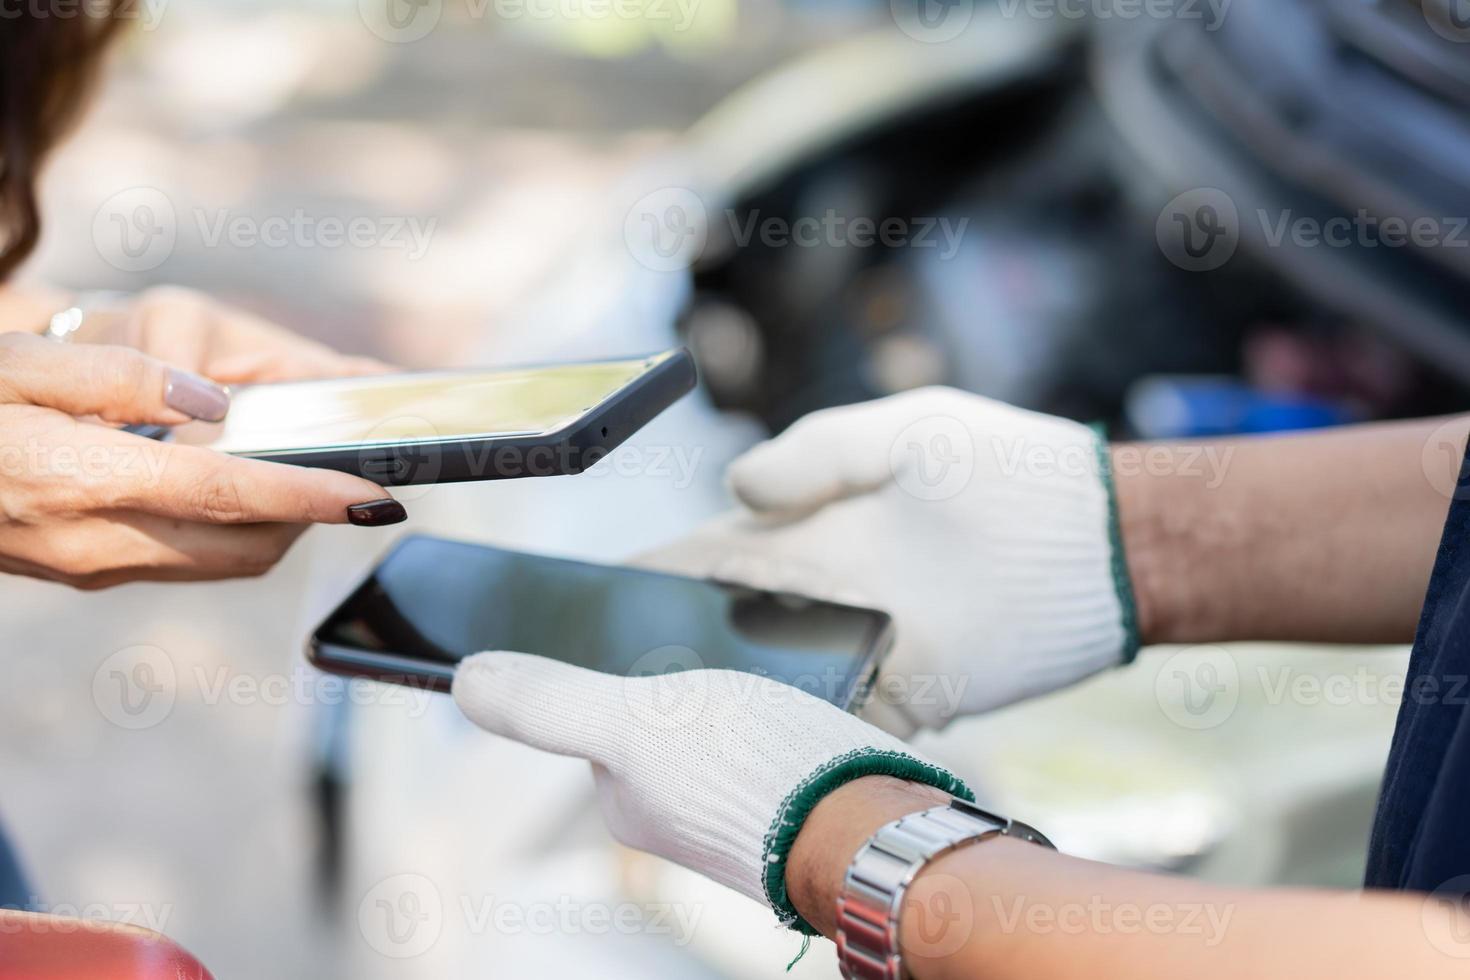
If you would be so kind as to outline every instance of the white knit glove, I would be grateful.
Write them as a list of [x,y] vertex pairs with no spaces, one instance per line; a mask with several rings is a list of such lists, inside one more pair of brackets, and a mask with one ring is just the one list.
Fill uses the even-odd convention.
[[877,773],[924,783],[970,800],[974,796],[955,776],[909,752],[900,742],[811,694],[764,677],[723,670],[693,670],[669,675],[625,678],[519,653],[484,653],[463,661],[457,671],[452,692],[463,713],[480,727],[538,748],[591,761],[603,816],[617,840],[684,865],[773,908],[781,922],[811,934],[786,897],[785,860],[806,816],[823,796],[852,779]]
[[733,462],[727,477],[734,493],[753,512],[729,515],[639,562],[649,567],[874,606],[894,616],[897,640],[863,716],[891,731],[906,734],[1053,690],[1134,657],[1138,645],[1131,588],[1117,539],[1105,444],[1088,427],[951,389],[928,388],[872,402],[817,412]]

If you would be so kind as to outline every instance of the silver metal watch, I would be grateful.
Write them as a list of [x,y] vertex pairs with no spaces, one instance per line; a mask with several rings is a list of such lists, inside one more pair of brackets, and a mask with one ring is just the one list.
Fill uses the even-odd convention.
[[1055,849],[1046,837],[1028,825],[986,811],[956,798],[950,804],[911,814],[884,826],[860,849],[850,865],[838,900],[836,945],[842,976],[848,980],[902,980],[907,976],[899,951],[899,916],[907,888],[928,862],[959,847],[998,836],[1012,837]]

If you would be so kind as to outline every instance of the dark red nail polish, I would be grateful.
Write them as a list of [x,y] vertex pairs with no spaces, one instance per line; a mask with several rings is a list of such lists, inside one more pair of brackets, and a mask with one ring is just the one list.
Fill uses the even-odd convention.
[[403,522],[407,519],[407,513],[402,504],[390,498],[354,505],[347,508],[347,515],[350,523],[357,526],[370,527],[386,526]]

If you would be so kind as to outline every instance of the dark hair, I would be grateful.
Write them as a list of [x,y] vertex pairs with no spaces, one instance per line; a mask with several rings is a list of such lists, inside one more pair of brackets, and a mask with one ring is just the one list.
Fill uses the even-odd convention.
[[4,280],[34,249],[40,234],[40,219],[34,184],[44,158],[76,122],[96,79],[104,50],[121,25],[117,13],[126,0],[92,0],[64,12],[28,5],[30,11],[0,22],[0,281]]

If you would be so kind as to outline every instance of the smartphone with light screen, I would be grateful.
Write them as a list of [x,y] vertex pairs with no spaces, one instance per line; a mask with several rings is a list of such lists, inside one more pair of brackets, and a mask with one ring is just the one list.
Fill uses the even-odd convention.
[[168,439],[254,459],[349,472],[388,486],[575,474],[584,471],[694,387],[697,373],[688,350],[676,349],[644,357],[529,367],[422,372],[249,386],[234,390],[228,418],[218,424],[194,423],[174,428]]

